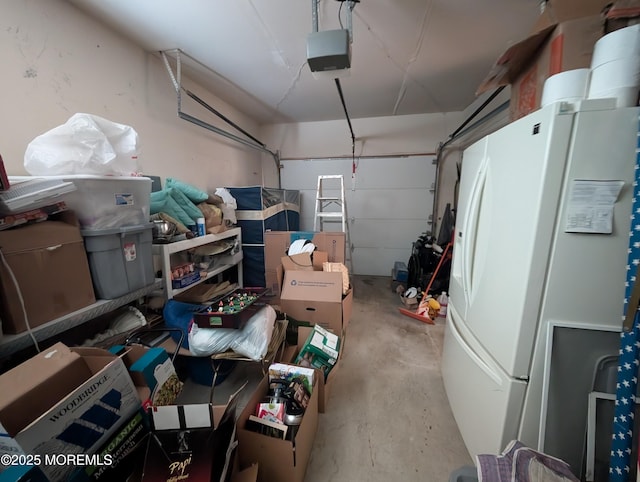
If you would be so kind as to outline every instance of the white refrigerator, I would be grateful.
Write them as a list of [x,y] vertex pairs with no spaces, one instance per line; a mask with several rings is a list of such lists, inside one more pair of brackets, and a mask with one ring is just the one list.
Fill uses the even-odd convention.
[[483,453],[500,454],[510,440],[518,439],[532,448],[543,449],[539,435],[543,402],[547,328],[552,323],[575,323],[621,329],[635,159],[638,140],[638,108],[615,108],[610,98],[573,103],[555,103],[526,116],[481,139],[464,151],[457,209],[449,299],[441,368],[444,384],[454,417],[471,456]]

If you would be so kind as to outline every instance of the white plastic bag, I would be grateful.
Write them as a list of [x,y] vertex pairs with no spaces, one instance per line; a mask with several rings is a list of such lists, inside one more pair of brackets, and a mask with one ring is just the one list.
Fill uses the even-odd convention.
[[256,361],[261,360],[266,354],[273,330],[276,317],[275,310],[270,305],[266,305],[250,318],[242,329],[208,328],[200,328],[194,323],[191,327],[188,335],[189,349],[194,356],[209,356],[215,353],[222,353],[230,348],[235,352]]
[[138,135],[132,127],[116,123],[92,114],[76,113],[65,123],[40,135],[31,141],[27,147],[24,158],[24,168],[32,175],[70,175],[77,174],[129,176],[139,174],[138,155]]

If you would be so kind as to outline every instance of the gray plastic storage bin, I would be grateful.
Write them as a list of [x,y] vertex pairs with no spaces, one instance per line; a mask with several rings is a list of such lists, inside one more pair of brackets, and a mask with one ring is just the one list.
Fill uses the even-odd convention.
[[477,470],[476,467],[468,466],[464,466],[457,469],[450,474],[449,482],[478,482]]
[[154,276],[152,250],[152,222],[148,224],[101,230],[81,230],[83,236],[96,296],[100,299],[113,299],[154,283]]

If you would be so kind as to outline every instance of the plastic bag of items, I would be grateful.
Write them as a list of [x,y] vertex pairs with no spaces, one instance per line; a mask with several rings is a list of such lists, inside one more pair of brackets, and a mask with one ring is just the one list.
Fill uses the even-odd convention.
[[137,133],[132,127],[116,123],[92,114],[76,113],[65,123],[38,136],[28,144],[24,158],[24,168],[33,176],[58,175],[103,175],[130,176],[139,174],[138,155],[139,150]]
[[189,349],[194,356],[209,356],[216,353],[222,353],[230,349],[239,354],[256,361],[260,360],[266,355],[276,319],[276,311],[269,305],[265,305],[248,320],[242,329],[212,328],[200,328],[194,322],[190,328],[188,337]]

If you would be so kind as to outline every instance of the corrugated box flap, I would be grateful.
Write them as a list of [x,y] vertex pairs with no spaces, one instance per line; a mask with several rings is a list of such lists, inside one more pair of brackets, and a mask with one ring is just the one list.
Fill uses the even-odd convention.
[[600,14],[604,13],[611,3],[611,0],[548,0],[544,5],[544,9],[537,20],[531,32],[535,33],[562,22],[578,18]]
[[524,69],[531,61],[535,57],[535,53],[542,47],[555,28],[555,25],[544,29],[541,31],[512,46],[502,53],[496,61],[490,71],[476,91],[476,96],[495,88],[513,83]]
[[82,239],[75,215],[71,211],[63,212],[56,220],[51,220],[6,230],[0,231],[0,247],[5,255],[13,253],[41,249],[45,249],[53,246],[78,242],[82,242]]
[[14,436],[30,423],[57,403],[61,399],[90,377],[91,373],[81,356],[72,351],[62,343],[58,343],[5,373],[0,378],[0,422],[9,435]]

